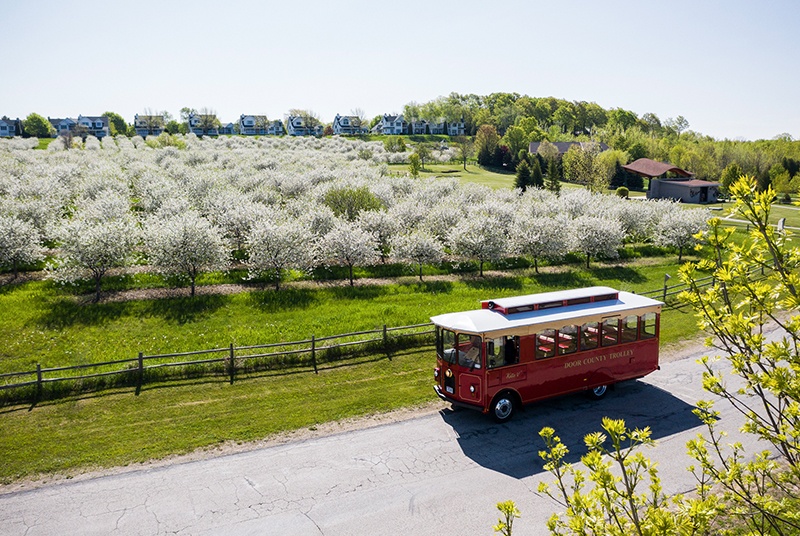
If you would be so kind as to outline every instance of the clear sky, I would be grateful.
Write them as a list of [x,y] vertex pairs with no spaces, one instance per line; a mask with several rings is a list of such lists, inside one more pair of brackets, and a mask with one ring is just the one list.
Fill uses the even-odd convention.
[[595,102],[607,109],[621,107],[641,115],[650,111],[663,119],[684,115],[693,130],[718,138],[768,139],[785,132],[800,140],[800,3],[795,0],[745,1],[668,0],[660,1],[620,1],[328,0],[222,0],[214,1],[136,0],[0,0],[0,23],[3,38],[0,59],[0,115],[23,118],[32,112],[53,118],[118,112],[130,123],[137,112],[165,110],[177,117],[181,107],[213,109],[223,122],[234,121],[242,114],[263,114],[279,120],[292,108],[312,109],[325,123],[358,107],[369,117],[400,111],[410,101],[423,102],[454,92],[484,95],[499,91]]

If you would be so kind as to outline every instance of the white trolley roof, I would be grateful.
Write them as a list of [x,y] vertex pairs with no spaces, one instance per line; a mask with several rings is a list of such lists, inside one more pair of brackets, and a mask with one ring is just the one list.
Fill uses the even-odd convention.
[[[663,303],[653,299],[607,287],[590,287],[483,301],[484,309],[444,314],[431,317],[431,321],[436,325],[449,330],[474,334],[501,336],[505,334],[515,334],[519,335],[535,333],[547,328],[558,328],[572,324],[579,324],[632,314],[640,315],[646,312],[659,312]],[[592,301],[596,296],[599,301]]]

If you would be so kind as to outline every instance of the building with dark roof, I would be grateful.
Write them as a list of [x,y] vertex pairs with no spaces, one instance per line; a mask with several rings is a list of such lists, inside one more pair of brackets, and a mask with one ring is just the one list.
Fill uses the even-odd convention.
[[627,171],[649,179],[647,194],[647,199],[672,199],[687,203],[717,203],[720,183],[701,180],[696,179],[694,173],[665,162],[660,162],[645,158],[641,158],[621,167]]

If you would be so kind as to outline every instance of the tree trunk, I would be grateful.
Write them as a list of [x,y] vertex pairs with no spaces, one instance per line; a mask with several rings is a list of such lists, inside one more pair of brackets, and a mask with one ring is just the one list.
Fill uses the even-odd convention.
[[538,274],[539,274],[538,265],[538,261],[537,257],[534,257],[534,261],[535,273]]
[[681,246],[679,246],[679,262],[682,262],[682,251],[683,247]]
[[586,268],[589,269],[590,265],[590,254],[587,253],[586,256]]
[[94,279],[95,279],[95,296],[93,302],[97,304],[100,300],[101,288],[101,275],[96,275]]
[[482,277],[484,276],[483,271],[483,266],[484,262],[485,261],[481,260],[479,262],[479,276]]
[[423,282],[422,271],[422,263],[420,263],[419,266],[419,278],[420,282]]
[[353,273],[353,264],[349,265],[349,278],[351,288],[353,285],[354,287]]
[[190,296],[193,297],[195,296],[195,285],[196,279],[193,275],[191,278],[191,291]]

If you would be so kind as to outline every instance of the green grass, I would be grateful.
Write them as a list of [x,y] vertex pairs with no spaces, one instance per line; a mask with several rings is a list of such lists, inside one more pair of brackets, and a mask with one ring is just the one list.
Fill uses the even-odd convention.
[[[776,225],[781,218],[785,218],[785,225],[788,227],[800,228],[800,208],[795,205],[784,205],[776,202],[772,204],[769,220],[769,223]],[[730,216],[734,206],[733,202],[729,201],[721,204],[711,206],[721,207],[723,210],[714,211],[712,215],[722,218]],[[733,221],[726,221],[726,224],[738,226],[745,226],[746,224]],[[732,218],[736,220],[745,220],[740,215],[733,215]],[[697,207],[692,205],[689,206]]]
[[40,150],[44,150],[48,148],[48,146],[57,138],[40,138],[38,139],[39,143],[38,146],[34,149]]
[[[78,301],[70,290],[40,281],[0,287],[0,372],[29,369],[39,362],[46,366],[87,363],[136,357],[137,352],[158,353],[293,340],[373,328],[386,324],[393,326],[426,322],[433,314],[479,307],[481,299],[592,285],[604,285],[640,292],[661,287],[665,273],[677,274],[677,258],[672,255],[602,264],[594,262],[589,270],[572,265],[536,274],[525,268],[502,276],[481,278],[471,274],[454,281],[408,282],[377,286],[263,290],[233,295],[96,304]],[[312,427],[321,423],[433,401],[432,385],[433,348],[397,352],[390,362],[381,356],[363,356],[347,363],[324,364],[319,375],[304,371],[240,374],[232,386],[224,375],[145,384],[137,397],[134,388],[120,388],[34,404],[2,407],[0,450],[5,456],[0,468],[0,481],[8,482],[42,473],[64,473],[133,463],[218,445],[224,441],[247,442],[284,431]],[[662,318],[662,348],[698,337],[693,315],[684,309],[665,308]],[[625,256],[637,257],[633,248]]]
[[66,473],[100,467],[121,466],[219,445],[224,442],[245,442],[261,439],[276,433],[313,427],[321,423],[422,404],[432,400],[431,372],[434,361],[428,350],[396,354],[392,360],[366,361],[355,366],[322,369],[318,375],[311,373],[256,377],[229,385],[224,378],[210,378],[173,384],[146,385],[137,397],[133,389],[123,389],[40,404],[34,407],[20,406],[2,409],[0,443],[3,461],[0,465],[0,482],[6,483],[39,474]]
[[[463,165],[459,163],[445,164],[434,164],[426,163],[425,169],[420,172],[420,177],[424,178],[433,177],[446,177],[457,178],[460,182],[465,183],[472,182],[484,185],[495,189],[508,188],[513,188],[515,180],[515,175],[510,172],[500,172],[469,163],[465,172]],[[408,172],[408,164],[390,164],[389,166],[392,171],[399,174],[404,174]]]
[[677,258],[672,256],[650,260],[643,267],[628,263],[609,265],[594,264],[589,271],[574,266],[536,275],[529,269],[505,277],[483,278],[468,274],[459,281],[428,281],[421,283],[409,278],[409,283],[350,287],[285,288],[278,291],[260,290],[230,295],[199,295],[194,298],[174,298],[93,304],[76,298],[69,290],[48,281],[36,281],[0,288],[0,310],[5,311],[0,320],[0,372],[33,370],[38,362],[43,368],[135,358],[139,351],[149,354],[169,353],[227,346],[232,343],[238,346],[297,340],[378,328],[383,325],[396,326],[427,322],[430,316],[454,310],[476,308],[483,299],[600,284],[641,292],[659,287],[666,272],[677,274]]

